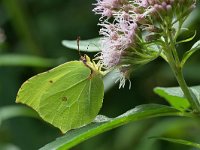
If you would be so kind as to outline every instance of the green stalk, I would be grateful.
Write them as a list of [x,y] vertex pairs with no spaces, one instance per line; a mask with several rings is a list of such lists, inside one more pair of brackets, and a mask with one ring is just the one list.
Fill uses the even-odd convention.
[[165,45],[167,46],[166,47],[169,51],[166,52],[167,56],[168,62],[175,76],[177,81],[183,92],[185,97],[186,97],[189,102],[191,106],[194,111],[200,113],[200,104],[198,100],[194,94],[192,92],[187,85],[187,84],[184,78],[182,70],[181,63],[179,59],[179,57],[176,49],[175,42],[174,43],[175,39],[173,37],[171,32],[168,32],[167,35],[169,37],[170,43]]
[[196,97],[188,87],[183,75],[182,69],[177,67],[175,67],[174,70],[173,69],[176,78],[185,96],[188,100],[191,105],[191,106],[194,110],[194,112],[200,112],[200,104],[197,98]]

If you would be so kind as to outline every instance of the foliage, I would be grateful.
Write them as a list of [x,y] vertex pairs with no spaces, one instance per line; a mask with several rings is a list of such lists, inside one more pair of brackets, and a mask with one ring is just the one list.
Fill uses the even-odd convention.
[[[200,37],[198,25],[199,23],[199,3],[184,24],[181,23],[182,28],[175,22],[173,26],[177,32],[173,38],[177,39],[175,43],[169,42],[169,47],[159,41],[150,40],[149,42],[154,42],[165,49],[165,53],[147,42],[145,48],[152,49],[153,54],[152,57],[146,53],[143,55],[140,50],[135,51],[139,57],[133,61],[133,65],[135,68],[155,59],[160,55],[170,66],[181,87],[177,87],[177,83],[164,62],[160,58],[137,70],[130,70],[132,74],[128,76],[132,82],[132,87],[129,91],[126,87],[119,90],[115,82],[119,81],[120,70],[116,68],[108,70],[95,62],[101,54],[100,38],[93,38],[98,36],[97,17],[92,14],[91,9],[91,1],[75,1],[71,0],[51,1],[22,1],[2,0],[0,4],[1,19],[0,20],[0,149],[28,150],[41,149],[78,149],[87,150],[93,149],[102,150],[114,149],[119,150],[130,149],[141,150],[180,149],[187,150],[189,145],[195,148],[199,148],[199,144],[194,142],[199,140],[199,134],[200,130],[199,126],[198,103],[200,103],[199,76],[200,72],[199,67],[199,41]],[[80,93],[81,88],[83,92],[82,96],[75,106],[76,108],[67,107],[60,101],[60,97],[68,105],[74,102],[76,96]],[[68,49],[79,49],[83,55],[85,53],[90,56],[91,60],[82,58],[78,61],[73,61],[80,59],[80,55],[78,51],[73,51]],[[15,104],[15,98],[19,89],[18,102],[24,103],[34,108],[33,110],[26,106],[20,106],[20,104]],[[166,52],[174,46],[177,51],[177,57],[174,51],[171,58]],[[184,76],[189,85],[197,85],[186,89],[187,85],[181,84],[184,80],[178,80]],[[93,85],[85,87],[83,84],[76,86],[71,82],[78,82],[82,80],[85,85]],[[190,35],[182,34],[185,29],[196,34]],[[64,135],[53,126],[59,127],[62,132],[69,131]],[[101,115],[96,116],[104,100],[104,104],[100,112]],[[76,117],[74,111],[80,107],[80,112]],[[77,36],[82,36],[77,47]],[[32,76],[35,76],[23,84],[20,90],[21,84]],[[124,64],[131,58],[129,58],[122,60]],[[61,90],[69,85],[73,88]],[[84,113],[91,112],[86,119]],[[170,35],[174,29],[165,34]],[[52,126],[42,120],[43,119],[53,125]],[[74,63],[74,68],[68,68]],[[72,95],[71,97],[65,96],[63,94]],[[145,40],[141,39],[141,43],[146,42]],[[87,105],[89,101],[93,106]],[[64,112],[66,108],[70,113]],[[97,58],[93,62],[93,56]],[[176,59],[176,63],[170,63]],[[68,126],[71,120],[72,126]],[[156,94],[152,92],[153,87]],[[109,118],[113,116],[119,116],[114,118]],[[187,17],[183,17],[184,22]],[[64,39],[74,39],[72,40],[62,40]],[[145,61],[140,60],[145,57]],[[66,70],[72,71],[70,74]],[[165,15],[166,19],[171,20]]]
[[105,116],[100,116],[102,115],[97,116],[93,123],[90,124],[77,130],[74,130],[59,138],[55,141],[49,144],[42,148],[40,149],[42,150],[59,149],[59,150],[63,149],[68,149],[77,144],[88,138],[89,138],[101,133],[112,129],[130,122],[154,117],[167,116],[187,116],[187,114],[181,113],[175,109],[166,106],[153,104],[147,104],[145,105],[137,106],[136,108],[132,109],[121,115],[115,118],[109,118]]

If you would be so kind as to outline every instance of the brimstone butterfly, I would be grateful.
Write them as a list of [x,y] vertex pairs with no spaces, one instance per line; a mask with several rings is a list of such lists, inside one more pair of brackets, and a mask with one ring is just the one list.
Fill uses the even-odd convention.
[[85,55],[81,61],[73,61],[65,63],[53,69],[43,73],[37,75],[27,80],[21,87],[17,95],[16,101],[27,105],[31,107],[38,112],[41,118],[48,122],[54,126],[59,128],[63,133],[71,129],[77,128],[85,125],[91,122],[95,118],[99,111],[102,105],[104,93],[104,89],[101,71],[98,65],[90,61],[89,57]]

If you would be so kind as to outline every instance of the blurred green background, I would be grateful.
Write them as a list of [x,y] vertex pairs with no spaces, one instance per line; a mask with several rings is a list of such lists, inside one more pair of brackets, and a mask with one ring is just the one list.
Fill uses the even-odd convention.
[[[74,40],[80,35],[82,40],[97,37],[99,29],[97,25],[99,16],[95,16],[92,11],[94,0],[59,0],[55,1],[51,0],[1,0],[0,3],[0,95],[0,109],[6,106],[17,105],[21,104],[15,104],[16,94],[22,83],[33,75],[47,70],[66,61],[74,60],[78,60],[79,56],[78,52],[65,48],[60,42],[65,39]],[[88,140],[73,148],[75,150],[142,150],[187,150],[192,148],[171,143],[149,139],[152,136],[164,136],[185,139],[200,143],[200,130],[199,121],[184,118],[168,117],[163,118],[151,119],[129,124],[100,135]],[[100,113],[110,117],[114,117],[138,105],[146,103],[154,103],[167,104],[164,100],[160,98],[153,93],[153,88],[157,86],[178,86],[172,73],[166,63],[160,59],[148,64],[133,74],[132,83],[132,88],[130,91],[127,86],[123,89],[118,90],[118,83],[105,94],[103,107]],[[1,122],[0,118],[0,150],[35,150],[54,140],[57,137],[62,135],[59,130],[40,120],[26,117],[18,117]],[[200,53],[196,53],[188,62],[184,71],[185,77],[188,85],[200,85]],[[178,47],[180,54],[189,49],[194,42],[200,38],[200,9],[199,5],[190,16],[185,26],[189,27],[193,33],[197,30],[197,35],[194,40]],[[189,34],[183,34],[180,38],[185,38]],[[37,57],[47,58],[45,60],[41,60]],[[91,57],[96,54],[90,54]],[[35,56],[26,58],[28,56]],[[25,61],[22,63],[18,62]]]

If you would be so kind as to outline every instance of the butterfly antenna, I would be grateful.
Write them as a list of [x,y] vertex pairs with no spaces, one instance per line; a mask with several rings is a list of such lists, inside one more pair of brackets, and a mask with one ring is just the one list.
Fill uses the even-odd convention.
[[82,56],[80,50],[80,39],[81,39],[79,35],[77,38],[77,45],[80,59],[83,63],[86,63],[87,60],[86,60],[85,56]]
[[77,44],[79,55],[81,58],[80,45],[80,36],[78,36],[77,39]]

